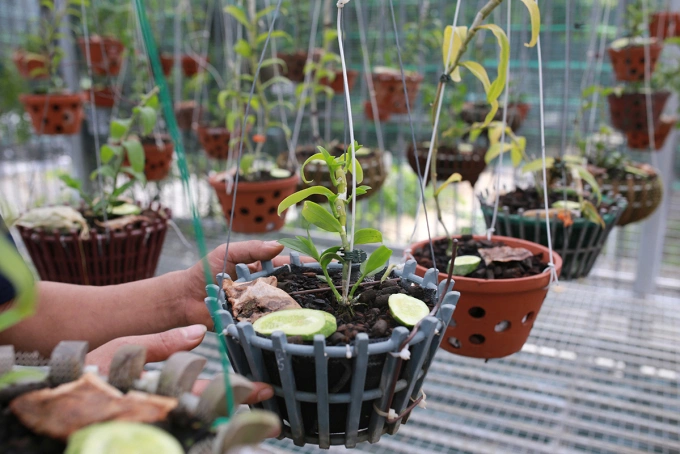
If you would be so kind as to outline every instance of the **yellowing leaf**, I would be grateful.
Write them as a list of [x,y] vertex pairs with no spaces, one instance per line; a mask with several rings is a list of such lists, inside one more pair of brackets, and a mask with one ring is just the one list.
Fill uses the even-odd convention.
[[490,111],[487,115],[483,124],[483,128],[484,127],[491,123],[495,116],[499,108],[499,104],[497,100],[495,99],[489,102],[491,107]]
[[489,30],[495,35],[500,49],[497,78],[491,83],[491,87],[487,93],[487,98],[490,104],[499,98],[505,87],[510,56],[510,48],[507,36],[501,28],[494,24],[481,25],[480,28]]
[[527,8],[530,15],[531,23],[532,35],[530,43],[525,43],[525,47],[534,47],[537,43],[540,31],[541,24],[541,20],[540,11],[536,0],[521,0]]
[[437,196],[449,185],[454,182],[458,182],[462,181],[462,176],[458,173],[454,173],[435,191],[434,195]]
[[[543,169],[543,162],[541,158],[539,158],[525,165],[522,169],[523,173],[534,172]],[[546,157],[546,169],[551,169],[554,165],[554,158],[550,157]]]
[[485,161],[487,164],[489,163],[503,152],[508,151],[512,149],[512,145],[507,143],[502,144],[497,142],[489,147],[489,148],[485,155]]
[[[462,45],[468,34],[468,28],[464,26],[457,26],[454,34],[452,26],[447,26],[444,33],[444,37],[442,47],[443,61],[447,73],[450,72],[450,67],[456,59],[461,49]],[[451,73],[451,77],[454,82],[460,82],[461,80],[459,68],[458,67]],[[451,45],[451,41],[454,42],[449,54],[449,49]],[[453,34],[453,41],[452,38],[452,32]]]
[[475,77],[482,83],[486,94],[489,91],[491,84],[488,74],[484,67],[480,64],[476,62],[472,61],[465,61],[460,63],[460,65],[470,70]]

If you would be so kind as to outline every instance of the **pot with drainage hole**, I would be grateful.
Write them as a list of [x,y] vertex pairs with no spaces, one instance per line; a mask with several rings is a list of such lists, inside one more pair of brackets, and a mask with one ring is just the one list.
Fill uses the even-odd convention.
[[82,104],[82,94],[70,94],[62,93],[60,94],[42,94],[20,95],[19,99],[24,105],[26,112],[30,115],[35,133],[37,134],[58,135],[71,135],[79,132],[84,116],[84,112]]
[[[528,337],[548,291],[551,277],[547,270],[539,275],[508,279],[481,279],[458,276],[454,276],[455,288],[461,295],[448,328],[441,344],[441,348],[458,355],[486,359],[505,357],[521,350]],[[492,236],[490,241],[503,243],[507,246],[515,248],[525,248],[535,255],[542,254],[543,261],[549,262],[549,249],[539,244],[523,240],[501,236]],[[562,258],[553,251],[553,259],[558,276],[562,268]],[[430,241],[425,240],[410,246],[413,251],[426,247]],[[416,273],[423,276],[426,268],[418,265]],[[439,281],[445,280],[448,275],[439,272]],[[474,240],[485,240],[486,236],[475,236]]]
[[[227,180],[233,177],[224,173],[209,176],[209,183],[216,193],[228,224],[233,216],[233,232],[244,233],[263,233],[280,230],[285,224],[286,211],[279,216],[277,212],[279,203],[284,199],[295,192],[299,179],[297,174],[284,178],[272,178],[265,181],[246,181],[240,180],[238,184],[237,199],[232,212],[232,207],[234,195],[233,184],[227,185]],[[263,172],[261,177],[270,177]]]

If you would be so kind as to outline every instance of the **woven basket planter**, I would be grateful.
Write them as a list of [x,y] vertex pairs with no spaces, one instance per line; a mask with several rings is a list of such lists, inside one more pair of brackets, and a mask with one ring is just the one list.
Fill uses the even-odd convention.
[[603,193],[609,193],[615,195],[620,195],[627,200],[627,206],[621,215],[617,223],[618,226],[623,226],[643,220],[652,214],[659,206],[663,198],[663,184],[658,174],[646,180],[632,175],[627,175],[625,179],[613,179],[598,177],[598,183]]
[[[625,133],[636,132],[648,132],[647,95],[643,93],[624,93],[619,96],[615,94],[611,94],[607,97],[609,104],[612,123],[615,128]],[[652,125],[658,125],[667,101],[670,96],[670,91],[658,91],[651,94],[652,106]]]
[[[536,318],[547,295],[551,277],[549,271],[538,275],[509,279],[480,279],[454,275],[456,288],[461,294],[441,347],[449,352],[464,356],[484,359],[501,358],[520,351],[528,338]],[[490,241],[501,242],[510,247],[525,248],[535,254],[542,254],[542,260],[549,262],[549,248],[529,241],[493,235]],[[559,276],[562,266],[562,258],[555,252],[553,256],[556,271]],[[410,246],[413,251],[429,246],[429,239]],[[422,276],[427,272],[427,268],[418,264],[416,273]],[[439,273],[438,278],[440,282],[446,280],[447,273]],[[477,236],[475,240],[486,239],[486,236]],[[438,241],[444,238],[432,239]]]
[[143,222],[139,228],[128,227],[121,231],[110,231],[109,235],[92,231],[88,240],[81,239],[78,232],[61,233],[57,231],[49,231],[18,226],[19,232],[31,258],[42,280],[84,285],[94,285],[99,286],[119,284],[153,277],[157,266],[171,213],[169,209],[158,207],[152,209],[158,216],[150,222]]
[[38,95],[20,95],[19,99],[24,105],[26,112],[30,115],[34,130],[36,134],[57,135],[70,135],[79,133],[84,115],[82,103],[82,95],[80,94],[60,94]]
[[[473,188],[479,177],[486,167],[486,163],[484,157],[487,149],[475,145],[472,151],[468,153],[464,152],[460,152],[457,148],[446,146],[439,146],[437,156],[437,179],[444,181],[455,173],[459,173],[462,177],[462,181],[469,181]],[[418,161],[418,165],[416,162],[416,155],[411,144],[407,150],[407,158],[412,169],[417,173],[419,164],[421,172],[425,172],[429,147],[419,144],[417,149]],[[428,183],[431,176],[428,170]]]
[[[598,224],[583,218],[574,219],[574,223],[567,228],[556,216],[550,220],[551,235],[553,250],[561,256],[563,264],[561,277],[566,280],[577,279],[588,275],[603,247],[609,234],[627,207],[627,201],[623,198],[618,198],[616,203],[611,207],[607,213],[602,214],[605,224],[604,229]],[[522,239],[547,246],[547,229],[545,219],[538,216],[528,217],[523,215],[523,210],[519,210],[517,214],[510,214],[508,207],[503,207],[498,213],[495,232],[502,236]],[[490,228],[493,214],[493,207],[480,198],[481,206],[487,227]]]
[[[361,332],[349,346],[327,346],[324,336],[317,334],[313,345],[288,344],[286,336],[278,331],[269,338],[258,336],[249,322],[235,324],[230,314],[225,310],[220,312],[225,328],[225,338],[230,358],[236,371],[249,379],[273,384],[276,397],[264,402],[260,406],[279,415],[283,423],[282,437],[289,438],[299,447],[309,443],[326,449],[333,445],[342,445],[351,449],[364,440],[375,444],[384,433],[395,434],[408,415],[394,423],[387,424],[385,418],[376,409],[385,409],[391,397],[385,391],[391,384],[397,371],[399,348],[410,332],[406,327],[396,327],[390,338],[369,340],[368,336]],[[419,331],[409,343],[410,359],[402,365],[391,407],[399,414],[420,394],[422,384],[459,296],[458,292],[449,291],[436,317],[427,317],[421,324]],[[400,274],[404,285],[415,284],[434,291],[444,291],[444,283],[437,285],[436,270],[431,270],[422,278],[415,274],[416,262],[410,260]],[[238,281],[247,281],[270,274],[275,271],[271,262],[263,262],[263,272],[251,274],[246,265],[237,265]],[[297,254],[291,254],[291,264],[302,266]],[[220,291],[220,303],[225,304],[224,292]],[[306,264],[303,266],[318,269],[318,264]]]
[[94,35],[90,37],[87,41],[83,38],[78,38],[78,43],[84,60],[86,60],[87,50],[88,45],[91,60],[93,73],[96,75],[106,75],[117,76],[122,66],[123,58],[125,47],[121,41],[112,37],[102,37]]
[[[645,45],[631,45],[618,49],[609,47],[608,51],[614,71],[617,81],[635,82],[644,81],[645,77],[645,66],[646,62],[645,49]],[[650,74],[654,72],[658,60],[663,49],[663,44],[656,39],[653,39],[649,46],[650,60]]]
[[[357,159],[363,169],[364,179],[361,184],[370,186],[372,190],[365,194],[356,197],[359,200],[367,198],[376,193],[383,185],[387,177],[387,172],[384,162],[383,153],[378,150],[373,150],[368,155],[357,155]],[[304,189],[314,186],[322,186],[332,189],[331,180],[326,163],[309,163],[305,168],[305,178],[312,183],[306,183],[301,180],[298,186],[298,190]],[[318,152],[315,146],[302,146],[297,148],[296,155],[298,162],[303,163],[314,154]],[[288,153],[283,153],[278,156],[277,163],[279,167],[285,168],[288,160]],[[340,156],[345,150],[341,144],[328,150],[331,155]],[[324,203],[328,201],[322,196],[311,196],[308,199],[318,203]],[[351,187],[348,187],[348,198],[351,197]]]

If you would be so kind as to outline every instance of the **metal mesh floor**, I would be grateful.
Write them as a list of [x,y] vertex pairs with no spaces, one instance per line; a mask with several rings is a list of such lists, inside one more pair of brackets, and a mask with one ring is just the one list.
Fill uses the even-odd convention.
[[[396,436],[384,436],[377,445],[362,444],[354,451],[373,453],[503,453],[514,452],[537,453],[680,453],[680,392],[678,388],[680,369],[680,319],[676,298],[656,297],[643,300],[632,297],[630,293],[575,283],[566,283],[564,293],[551,292],[537,320],[530,339],[521,352],[508,358],[487,362],[459,357],[440,350],[434,361],[424,386],[427,396],[427,410],[416,409],[412,417]],[[275,453],[314,453],[323,451],[313,447],[296,447],[288,440],[270,440],[266,448]],[[211,337],[195,351],[210,357],[211,369],[217,370],[215,338]],[[346,450],[334,447],[331,452]]]

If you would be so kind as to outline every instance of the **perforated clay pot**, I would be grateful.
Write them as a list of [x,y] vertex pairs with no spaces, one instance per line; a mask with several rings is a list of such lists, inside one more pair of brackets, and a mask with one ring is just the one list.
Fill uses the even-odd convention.
[[[551,278],[549,271],[538,275],[512,279],[477,279],[454,275],[456,289],[461,295],[441,345],[443,349],[459,355],[484,359],[501,358],[520,351],[530,334],[533,324],[547,294]],[[549,260],[549,249],[533,242],[493,235],[490,241],[501,242],[508,246],[526,248],[534,254],[542,254],[545,263]],[[557,273],[561,272],[562,260],[558,254],[554,252],[553,257]],[[425,248],[429,243],[429,239],[410,246],[413,251]],[[425,274],[426,268],[418,265],[416,273],[421,276]],[[438,278],[440,282],[447,278],[446,273],[439,273]],[[474,240],[486,240],[486,236],[475,236]]]
[[[407,113],[406,102],[404,91],[401,72],[390,68],[384,68],[383,70],[374,72],[372,76],[376,100],[380,114],[388,112],[394,114],[402,114]],[[420,84],[423,79],[423,75],[416,73],[406,73],[405,78],[406,88],[408,93],[409,105],[413,108],[419,89]]]
[[[296,446],[303,446],[308,443],[327,450],[332,444],[353,448],[360,442],[377,443],[384,433],[395,434],[408,415],[388,425],[381,409],[385,409],[391,399],[387,392],[397,373],[399,380],[391,406],[399,415],[420,395],[422,384],[459,296],[458,292],[448,291],[436,317],[425,317],[418,332],[409,343],[410,359],[403,362],[398,373],[397,367],[401,345],[410,333],[406,327],[396,327],[390,338],[369,340],[368,335],[362,332],[347,346],[327,346],[325,336],[317,335],[311,345],[289,344],[283,332],[275,332],[270,338],[258,336],[250,323],[242,322],[236,324],[227,310],[219,311],[226,329],[224,333],[229,355],[235,370],[249,379],[274,385],[275,397],[257,405],[279,415],[282,421],[282,437],[291,438]],[[410,260],[398,274],[402,279],[402,285],[418,285],[423,288],[443,292],[445,284],[437,285],[435,270],[430,270],[423,279],[415,274],[416,262]],[[265,261],[262,272],[251,274],[245,264],[236,265],[238,281],[247,281],[276,272],[271,262]],[[318,263],[303,265],[295,252],[290,259],[294,266],[311,271],[320,272]],[[226,306],[224,292],[220,290],[218,304]],[[221,284],[223,277],[219,275],[217,280]],[[341,388],[337,383],[344,380]]]
[[47,95],[20,95],[20,100],[24,105],[26,111],[30,116],[33,124],[34,130],[37,134],[57,135],[62,134],[69,135],[79,133],[84,115],[82,104],[82,94],[49,94]]
[[173,160],[174,144],[168,136],[161,136],[162,145],[160,147],[154,138],[143,138],[142,143],[145,155],[145,163],[144,172],[148,181],[159,181],[164,179],[169,175]]
[[652,14],[652,15],[649,27],[650,36],[655,37],[660,40],[663,40],[669,37],[676,37],[680,36],[680,13],[674,12],[667,11],[663,12],[659,12]]
[[[663,147],[670,132],[677,122],[677,118],[665,118],[662,116],[656,126],[654,133],[654,150],[659,150]],[[651,151],[650,137],[647,129],[639,131],[630,131],[626,133],[627,143],[629,148],[641,151]]]
[[181,64],[183,72],[186,77],[191,77],[197,74],[201,68],[205,66],[209,62],[209,58],[200,56],[186,55],[181,55]]
[[[293,82],[298,83],[303,82],[305,78],[304,70],[308,56],[308,52],[305,50],[301,50],[293,53],[277,53],[277,57],[285,62],[285,68],[279,68],[279,74],[283,75]],[[322,54],[322,49],[315,49],[313,57],[313,62],[318,62]]]
[[[647,95],[643,93],[624,93],[619,96],[615,94],[611,94],[607,97],[609,104],[612,123],[615,128],[623,132],[639,132],[648,130],[647,99]],[[652,108],[652,121],[654,125],[659,124],[660,119],[667,101],[670,96],[670,91],[658,91],[651,94]]]
[[[475,185],[479,177],[486,167],[486,163],[484,157],[486,149],[477,145],[469,152],[462,152],[456,147],[444,146],[440,146],[437,153],[437,179],[444,181],[455,173],[459,173],[462,177],[462,181],[469,181],[472,186]],[[425,171],[429,147],[419,143],[417,151],[418,159],[421,173]],[[418,166],[416,163],[416,154],[414,153],[413,146],[409,145],[407,152],[407,157],[410,165],[414,172],[418,173]],[[428,183],[431,179],[431,175],[428,171]]]
[[93,72],[97,75],[110,75],[115,76],[119,74],[122,65],[123,55],[125,48],[124,44],[118,39],[111,37],[103,37],[95,35],[89,38],[89,41],[82,38],[78,38],[78,43],[84,60],[86,57],[88,43]]
[[[616,79],[619,81],[633,82],[644,81],[645,77],[645,45],[630,45],[619,49],[609,47],[608,51],[614,71]],[[658,60],[663,49],[662,43],[653,38],[649,46],[650,58],[650,74],[654,72]]]
[[197,129],[198,140],[208,156],[220,160],[224,160],[228,158],[229,150],[229,142],[232,134],[226,128],[220,127],[199,126]]
[[94,105],[98,107],[111,108],[115,105],[115,94],[112,88],[108,87],[103,88],[97,88],[93,90],[94,94],[93,98],[90,91],[86,89],[83,93],[83,97],[89,102],[92,102],[92,99],[94,99]]
[[44,57],[38,55],[30,56],[22,50],[15,50],[12,55],[12,59],[20,75],[28,79],[45,79],[49,77]]
[[196,101],[190,100],[186,100],[175,103],[174,107],[177,123],[179,128],[185,131],[191,131],[194,119],[194,112],[198,109],[196,121],[200,123],[203,118],[203,109],[197,105]]
[[222,208],[227,224],[234,215],[232,228],[234,232],[245,233],[264,233],[279,230],[284,226],[286,211],[280,217],[277,213],[279,203],[284,199],[295,192],[299,178],[296,174],[286,179],[275,179],[258,182],[239,181],[235,209],[232,213],[233,191],[226,193],[227,186],[224,180],[212,174],[209,178],[209,183],[215,191]]
[[161,53],[159,57],[162,68],[163,73],[166,77],[171,74],[174,64],[174,59],[173,55],[165,53]]
[[658,173],[652,177],[645,179],[628,174],[625,179],[614,179],[599,177],[598,182],[603,193],[619,194],[627,200],[627,206],[621,215],[617,223],[618,226],[623,226],[643,220],[652,214],[659,206],[663,198],[663,185]]
[[[331,81],[326,77],[324,77],[319,80],[320,84],[331,87],[336,94],[344,93],[344,78],[342,70],[335,71],[335,78]],[[354,70],[347,70],[347,79],[349,90],[351,91],[355,85],[358,74],[358,72]]]
[[167,208],[156,207],[152,209],[157,215],[149,222],[143,221],[138,229],[130,225],[122,231],[110,231],[109,234],[91,231],[89,240],[81,239],[79,232],[74,231],[66,233],[33,228],[17,227],[28,252],[42,280],[84,285],[94,285],[99,286],[119,284],[153,277],[157,266],[171,213]]

